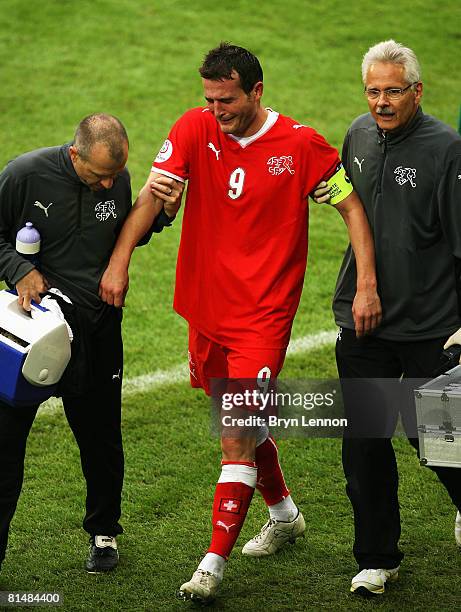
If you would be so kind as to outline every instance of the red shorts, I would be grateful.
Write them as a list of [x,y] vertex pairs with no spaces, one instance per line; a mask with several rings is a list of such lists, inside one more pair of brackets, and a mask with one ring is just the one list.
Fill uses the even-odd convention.
[[262,385],[267,384],[276,378],[283,366],[286,349],[267,349],[237,348],[225,347],[214,342],[189,325],[189,361],[190,379],[192,387],[204,389],[206,393],[210,396],[210,379],[253,379]]

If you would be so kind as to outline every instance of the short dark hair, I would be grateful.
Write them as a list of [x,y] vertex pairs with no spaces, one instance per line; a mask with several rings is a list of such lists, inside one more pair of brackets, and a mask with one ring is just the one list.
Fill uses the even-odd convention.
[[75,133],[74,140],[74,144],[78,151],[79,156],[84,160],[88,161],[93,147],[97,142],[106,146],[112,159],[118,164],[122,164],[125,159],[125,144],[128,145],[128,136],[124,126],[119,119],[113,116],[102,113],[97,113],[85,117],[79,124]]
[[198,70],[203,79],[218,80],[232,79],[232,71],[237,72],[240,78],[240,83],[243,90],[246,94],[250,93],[256,83],[263,80],[263,72],[261,66],[257,57],[247,50],[241,47],[225,42],[221,42],[219,46],[209,51],[205,57],[202,65]]

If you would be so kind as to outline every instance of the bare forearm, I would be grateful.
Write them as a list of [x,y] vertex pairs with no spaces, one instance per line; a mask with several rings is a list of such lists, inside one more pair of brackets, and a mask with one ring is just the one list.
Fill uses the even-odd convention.
[[139,193],[135,203],[123,226],[113,251],[108,265],[101,279],[99,287],[99,296],[106,303],[119,307],[125,305],[125,298],[129,285],[128,268],[133,250],[144,236],[149,232],[156,217],[161,212],[165,202],[175,206],[178,200],[180,204],[183,185],[177,188],[175,180],[167,177],[161,177],[156,181],[160,174],[150,173],[144,186]]
[[356,260],[357,280],[356,294],[353,302],[352,309],[356,332],[358,337],[371,332],[380,324],[382,315],[380,301],[377,291],[377,286],[375,264],[375,254],[372,234],[362,205],[357,195],[353,192],[342,202],[336,206],[345,221]]
[[341,213],[348,229],[351,245],[355,256],[357,272],[357,289],[368,287],[372,288],[376,288],[375,254],[373,240],[367,219],[363,209],[359,208],[354,208],[353,210]]
[[148,230],[152,224],[154,218],[162,206],[161,201],[156,198],[143,188],[123,226],[113,251],[108,265],[100,281],[99,288],[99,296],[104,302],[121,308],[125,303],[125,298],[129,285],[128,269],[132,253],[141,238]]
[[140,192],[131,211],[124,224],[118,238],[111,257],[111,263],[128,267],[132,253],[137,244],[150,228],[156,216],[162,208],[163,202],[154,196],[147,190],[144,187]]

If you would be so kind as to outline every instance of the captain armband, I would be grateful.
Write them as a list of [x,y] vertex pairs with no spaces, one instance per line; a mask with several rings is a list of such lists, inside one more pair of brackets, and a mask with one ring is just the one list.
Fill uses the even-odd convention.
[[330,189],[329,193],[330,199],[327,203],[331,205],[338,204],[353,192],[353,187],[349,178],[346,174],[345,170],[342,164],[339,164],[334,174],[326,181]]

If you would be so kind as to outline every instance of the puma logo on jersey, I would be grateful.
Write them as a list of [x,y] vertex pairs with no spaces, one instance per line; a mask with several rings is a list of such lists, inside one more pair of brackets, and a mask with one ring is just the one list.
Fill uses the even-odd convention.
[[209,142],[207,146],[215,153],[217,161],[218,159],[219,161],[219,155],[221,151],[222,150],[217,150],[212,142]]
[[120,367],[117,373],[112,375],[112,380],[119,379],[120,381],[121,377],[121,370]]
[[226,532],[229,533],[231,528],[234,526],[236,526],[236,524],[226,525],[223,521],[219,520],[216,522],[216,526],[219,526],[225,529]]
[[295,124],[292,126],[294,130],[295,128],[296,130],[300,128],[307,127],[306,125],[302,124]]
[[41,209],[45,212],[46,217],[48,218],[48,211],[49,207],[54,203],[49,203],[48,206],[44,206],[41,202],[35,200],[34,205],[35,206]]
[[364,161],[364,157],[360,162],[357,157],[354,157],[354,164],[355,162],[358,166],[361,174],[362,170],[362,165]]

